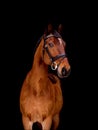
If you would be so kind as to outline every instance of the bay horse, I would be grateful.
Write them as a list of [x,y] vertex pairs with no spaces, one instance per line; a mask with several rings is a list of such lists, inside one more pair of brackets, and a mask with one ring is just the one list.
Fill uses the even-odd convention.
[[[22,121],[24,129],[25,130],[37,130],[37,126],[40,130],[51,130],[49,129],[56,130],[58,129],[60,118],[60,112],[62,108],[63,104],[63,97],[61,87],[60,78],[64,78],[68,76],[70,72],[70,68],[71,68],[65,51],[66,45],[60,33],[60,26],[58,27],[59,31],[58,30],[54,30],[53,25],[49,24],[43,35],[40,39],[39,44],[35,51],[33,63],[30,71],[28,72],[26,77],[23,83],[20,94],[20,110],[22,114]],[[56,71],[57,75],[53,73],[49,73],[49,67],[50,65],[51,69]]]

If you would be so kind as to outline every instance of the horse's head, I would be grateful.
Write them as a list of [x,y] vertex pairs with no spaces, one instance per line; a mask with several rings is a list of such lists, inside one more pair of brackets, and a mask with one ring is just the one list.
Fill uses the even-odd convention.
[[60,34],[61,30],[60,30],[61,28],[61,24],[58,29],[59,29],[58,31],[54,30],[51,24],[49,24],[47,30],[45,31],[44,38],[43,54],[43,58],[45,63],[49,65],[51,65],[51,69],[53,70],[57,70],[57,73],[60,78],[62,78],[67,77],[70,73],[71,67],[70,67],[66,53],[66,44],[65,42],[62,38]]

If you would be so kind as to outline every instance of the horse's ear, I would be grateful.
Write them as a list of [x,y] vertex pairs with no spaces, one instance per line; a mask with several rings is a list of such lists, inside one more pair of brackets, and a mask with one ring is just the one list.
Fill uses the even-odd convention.
[[52,24],[48,24],[48,25],[45,30],[44,34],[47,35],[54,32],[52,31],[54,30]]
[[58,29],[57,28],[58,33],[62,34],[63,29],[63,25],[61,24],[59,24]]

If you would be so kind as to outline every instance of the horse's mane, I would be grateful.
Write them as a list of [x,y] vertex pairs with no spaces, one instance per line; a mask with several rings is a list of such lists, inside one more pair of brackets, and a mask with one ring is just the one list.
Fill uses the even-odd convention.
[[32,57],[33,55],[33,62],[34,60],[34,56],[37,49],[42,39],[43,35],[38,39],[38,40],[35,45],[35,48],[34,46]]

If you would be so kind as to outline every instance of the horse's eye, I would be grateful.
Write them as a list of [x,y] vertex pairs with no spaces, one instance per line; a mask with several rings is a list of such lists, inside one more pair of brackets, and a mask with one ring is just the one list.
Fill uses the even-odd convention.
[[53,43],[49,43],[49,46],[52,47],[55,45]]

